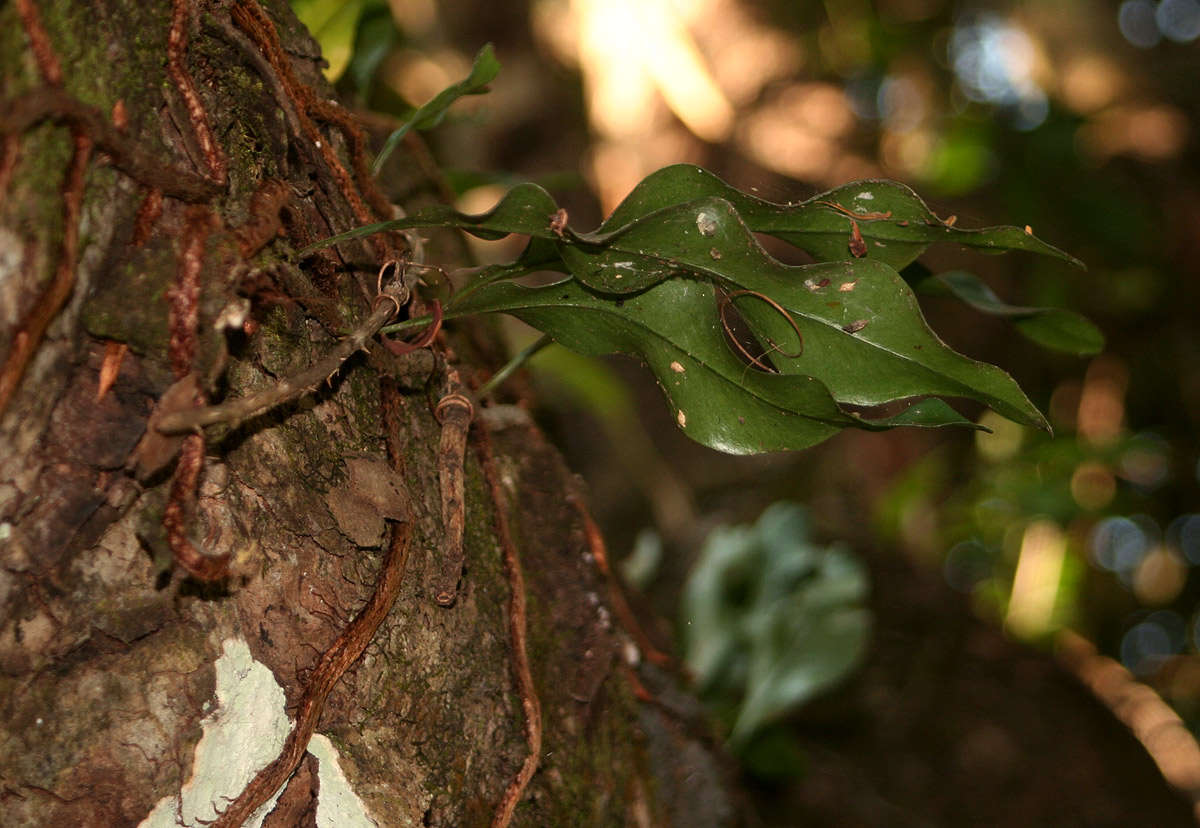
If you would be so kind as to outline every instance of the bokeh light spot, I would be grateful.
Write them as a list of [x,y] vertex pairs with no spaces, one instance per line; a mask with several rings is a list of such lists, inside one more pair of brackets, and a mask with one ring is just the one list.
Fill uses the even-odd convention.
[[1181,593],[1187,578],[1187,567],[1183,560],[1166,548],[1159,546],[1143,557],[1133,575],[1133,592],[1143,604],[1162,606],[1172,601]]
[[1091,511],[1098,511],[1108,505],[1116,494],[1116,479],[1110,468],[1104,463],[1089,461],[1078,465],[1072,475],[1070,482],[1070,490],[1073,498],[1081,508]]
[[1057,524],[1049,520],[1036,520],[1026,528],[1022,540],[1005,622],[1006,626],[1016,634],[1029,637],[1044,633],[1050,628],[1062,573],[1066,550],[1066,536]]
[[1092,557],[1096,564],[1105,569],[1113,572],[1124,573],[1132,571],[1148,551],[1150,546],[1150,539],[1144,529],[1133,520],[1124,516],[1114,516],[1105,519],[1096,524],[1092,531],[1089,544]]
[[1168,456],[1169,447],[1158,436],[1150,435],[1139,440],[1139,444],[1122,453],[1118,463],[1119,472],[1121,476],[1144,490],[1150,491],[1161,485],[1167,478],[1169,469]]
[[1118,27],[1128,42],[1139,48],[1147,49],[1156,45],[1162,37],[1157,21],[1155,5],[1148,0],[1125,0],[1118,9]]
[[1037,54],[1034,43],[1027,33],[999,15],[985,13],[957,26],[950,38],[950,61],[963,92],[972,100],[1011,107],[1015,115],[1015,127],[1024,130],[1035,128],[1044,121],[1049,109],[1045,93],[1032,77]]
[[1179,516],[1172,521],[1167,530],[1166,537],[1168,544],[1178,550],[1185,560],[1194,565],[1200,565],[1200,514],[1191,513]]
[[965,593],[971,593],[980,582],[988,578],[992,573],[992,561],[994,554],[975,538],[955,544],[946,554],[943,566],[944,577],[949,585],[956,590]]
[[1155,12],[1155,20],[1159,29],[1166,38],[1178,43],[1188,43],[1200,36],[1200,0],[1162,0]]
[[987,460],[995,462],[1011,459],[1019,450],[1024,440],[1025,428],[992,411],[987,411],[980,417],[979,424],[991,430],[990,432],[978,431],[975,437],[976,447],[981,456]]
[[1133,626],[1122,639],[1120,646],[1120,660],[1131,672],[1143,676],[1157,669],[1163,660],[1180,652],[1183,646],[1186,626],[1182,618],[1172,611],[1160,611],[1152,614],[1143,621]]

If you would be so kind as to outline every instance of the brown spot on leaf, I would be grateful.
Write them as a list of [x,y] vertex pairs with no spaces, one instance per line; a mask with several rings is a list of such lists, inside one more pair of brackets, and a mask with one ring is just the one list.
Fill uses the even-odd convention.
[[858,222],[851,220],[851,231],[849,243],[849,249],[852,255],[857,258],[861,258],[865,256],[867,252],[867,247],[859,228]]

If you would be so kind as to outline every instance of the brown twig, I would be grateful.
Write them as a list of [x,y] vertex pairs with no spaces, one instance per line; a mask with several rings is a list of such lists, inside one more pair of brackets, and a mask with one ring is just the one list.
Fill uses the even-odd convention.
[[291,192],[288,184],[276,179],[268,179],[260,184],[251,198],[248,210],[249,216],[246,222],[234,231],[235,236],[243,259],[249,259],[276,237],[281,225],[281,212],[291,199]]
[[209,125],[206,112],[190,76],[184,65],[188,42],[188,29],[191,22],[191,0],[173,0],[172,20],[168,35],[167,52],[167,72],[183,99],[186,110],[210,178],[222,185],[227,181],[227,162],[223,152],[215,140]]
[[163,521],[167,542],[176,563],[192,576],[205,581],[216,581],[224,578],[228,570],[230,555],[209,555],[196,548],[187,535],[187,530],[204,457],[205,441],[202,434],[191,434],[184,439],[180,455],[173,474]]
[[656,647],[652,642],[626,600],[620,585],[608,562],[606,547],[602,534],[581,496],[573,493],[568,499],[575,508],[583,523],[585,536],[593,559],[598,569],[608,582],[611,602],[620,624],[634,640],[643,656],[652,662],[661,666],[673,664],[671,658]]
[[[178,271],[175,283],[168,291],[168,357],[176,377],[180,379],[192,373],[197,347],[200,283],[206,241],[216,219],[207,208],[191,207],[187,215],[178,260]],[[185,438],[173,476],[163,520],[167,541],[176,562],[188,573],[202,580],[219,580],[227,574],[230,555],[208,555],[195,547],[186,532],[203,464],[205,443],[203,434],[191,434]],[[197,385],[193,399],[194,405],[204,405],[204,393]]]
[[141,247],[148,241],[155,225],[162,212],[163,206],[163,191],[152,186],[147,192],[136,214],[133,234],[131,242],[134,247]]
[[778,373],[776,367],[761,361],[762,355],[758,357],[751,354],[739,341],[727,319],[727,308],[733,304],[733,300],[741,296],[748,295],[761,300],[767,304],[789,324],[799,341],[800,349],[794,353],[785,352],[772,340],[768,339],[767,342],[770,347],[768,353],[777,353],[788,358],[797,358],[803,354],[803,336],[795,319],[776,301],[760,292],[742,289],[721,296],[718,303],[718,311],[721,323],[728,340],[738,352],[753,366],[767,372]]
[[64,81],[60,63],[52,47],[48,36],[41,22],[40,16],[32,0],[16,0],[16,8],[30,41],[30,46],[40,73],[47,84],[60,87]]
[[74,132],[74,150],[67,172],[63,188],[64,216],[62,246],[55,275],[49,286],[31,309],[18,330],[7,358],[0,370],[0,412],[4,411],[14,395],[27,366],[50,324],[71,295],[75,283],[79,236],[79,221],[84,191],[86,169],[91,156],[92,140],[80,132]]
[[174,414],[164,418],[158,429],[164,433],[181,433],[219,423],[238,423],[295,399],[314,389],[337,373],[343,362],[363,347],[368,339],[394,315],[394,306],[380,305],[361,327],[340,342],[329,355],[298,375],[286,379],[260,392],[218,405]]
[[379,304],[363,324],[336,345],[330,354],[299,374],[285,379],[264,390],[218,405],[178,412],[165,416],[159,426],[159,431],[166,434],[178,434],[221,423],[239,423],[291,401],[316,388],[333,377],[348,358],[365,346],[368,341],[395,313],[395,305],[385,302]]
[[76,100],[61,89],[49,85],[22,94],[0,105],[0,133],[8,139],[45,120],[64,122],[85,134],[93,141],[97,150],[105,153],[114,166],[147,187],[160,189],[165,195],[190,203],[204,203],[220,192],[221,186],[213,181],[189,171],[164,164],[111,124],[104,112]]
[[215,218],[206,208],[194,207],[188,211],[179,255],[178,270],[175,283],[167,292],[169,312],[169,328],[168,356],[176,378],[180,378],[190,372],[197,347],[196,339],[199,320],[200,277],[203,264],[205,244]]
[[374,591],[363,610],[343,631],[322,655],[311,673],[298,705],[295,724],[277,758],[261,770],[229,806],[212,824],[214,828],[237,828],[284,784],[302,759],[319,720],[329,693],[349,668],[362,654],[391,608],[399,591],[406,566],[412,525],[406,521],[394,524],[388,550]]
[[[391,218],[388,213],[378,216],[372,213],[334,149],[310,118],[310,113],[318,112],[329,116],[339,123],[346,118],[331,115],[330,105],[324,103],[305,85],[298,80],[280,43],[274,23],[255,0],[238,0],[229,11],[235,24],[247,34],[270,63],[278,77],[287,96],[292,103],[303,133],[319,151],[335,181],[358,221],[364,225],[382,218]],[[381,258],[393,258],[399,253],[393,241],[380,236],[372,242]],[[361,143],[361,134],[355,132],[351,141],[353,157],[355,139]]]
[[19,137],[16,133],[3,135],[2,142],[0,146],[0,193],[7,192],[19,155],[20,144]]
[[[327,356],[297,375],[285,379],[259,392],[217,405],[176,412],[164,416],[158,426],[160,432],[166,434],[184,433],[219,423],[238,423],[297,398],[331,379],[350,356],[364,348],[369,339],[378,332],[407,300],[406,289],[403,283],[402,268],[395,260],[384,263],[380,271],[381,292],[370,316],[348,336],[339,342]],[[394,270],[396,275],[387,285],[383,284],[383,273]]]
[[452,382],[450,391],[438,403],[435,414],[441,426],[438,461],[443,522],[445,534],[440,565],[433,584],[433,598],[438,605],[449,607],[455,602],[464,562],[463,542],[465,521],[464,480],[464,459],[467,437],[474,411],[473,405],[457,383]]
[[527,649],[526,632],[527,626],[525,588],[518,555],[511,536],[504,493],[495,465],[490,439],[485,428],[475,430],[477,450],[493,502],[496,533],[501,546],[510,589],[510,598],[508,619],[515,677],[525,719],[525,733],[528,752],[519,770],[506,789],[491,822],[492,828],[505,828],[510,824],[513,814],[538,766],[542,741],[542,729],[540,704],[532,678]]
[[835,202],[827,200],[822,200],[815,203],[833,209],[852,219],[865,220],[884,220],[889,219],[893,216],[891,211],[883,212],[867,212],[861,213],[850,210]]

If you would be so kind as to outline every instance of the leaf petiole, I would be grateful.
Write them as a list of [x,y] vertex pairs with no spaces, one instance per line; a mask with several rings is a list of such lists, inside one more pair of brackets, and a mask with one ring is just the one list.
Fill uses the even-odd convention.
[[478,389],[475,396],[480,399],[488,395],[507,379],[530,358],[548,345],[553,344],[554,340],[550,335],[544,334],[522,349],[515,355]]

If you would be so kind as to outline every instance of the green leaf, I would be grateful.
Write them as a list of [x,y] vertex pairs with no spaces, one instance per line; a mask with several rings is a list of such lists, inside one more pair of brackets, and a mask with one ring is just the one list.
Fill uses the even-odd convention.
[[979,311],[992,315],[1010,318],[1020,333],[1043,347],[1081,355],[1092,355],[1102,351],[1106,340],[1100,330],[1083,316],[1065,309],[1016,306],[1005,303],[983,282],[975,275],[964,271],[952,271],[935,275],[931,275],[913,285],[918,292],[935,294],[948,292]]
[[856,222],[866,245],[866,258],[881,261],[899,270],[914,260],[932,243],[951,242],[989,252],[1020,250],[1052,256],[1082,267],[1078,260],[1016,227],[969,229],[950,226],[934,215],[916,193],[902,184],[884,180],[867,180],[850,183],[794,204],[777,204],[740,192],[712,174],[694,165],[677,164],[661,169],[641,181],[597,231],[597,235],[612,232],[655,211],[699,198],[717,196],[731,203],[752,231],[776,236],[808,252],[821,261],[835,261],[854,258],[850,250],[851,222]]
[[389,136],[372,167],[372,173],[377,175],[386,159],[408,132],[414,129],[427,130],[440,124],[450,106],[462,96],[481,94],[487,91],[485,87],[499,74],[500,64],[495,56],[492,44],[488,43],[483,46],[476,56],[470,73],[467,78],[444,89],[429,101],[417,109],[409,119]]
[[346,70],[359,96],[366,96],[371,84],[371,80],[376,74],[379,66],[399,39],[399,35],[387,4],[375,1],[365,8],[359,22],[349,65]]
[[559,209],[553,198],[541,186],[526,182],[515,186],[489,211],[476,215],[460,213],[448,205],[435,205],[421,209],[406,217],[362,226],[319,241],[301,250],[298,255],[302,258],[321,248],[381,232],[424,227],[457,227],[487,240],[495,240],[513,233],[521,233],[545,241],[559,241],[562,237],[551,227]]
[[[737,308],[762,343],[776,343],[779,348],[768,357],[781,373],[816,378],[843,404],[871,406],[923,395],[948,395],[974,398],[1017,422],[1048,428],[1046,421],[1011,378],[999,368],[967,358],[946,346],[926,325],[911,289],[892,267],[871,258],[797,267],[780,264],[761,248],[730,202],[714,196],[655,211],[609,235],[580,237],[583,244],[560,245],[560,255],[579,281],[598,291],[616,294],[637,291],[678,274],[710,280],[727,290],[734,288],[753,293],[737,299]],[[679,323],[694,328],[715,324],[710,314]],[[793,323],[804,338],[798,342]]]
[[924,400],[891,417],[871,420],[842,410],[822,382],[805,375],[767,373],[751,369],[727,346],[717,313],[717,291],[710,282],[687,279],[669,279],[636,296],[616,298],[597,295],[572,278],[550,285],[531,289],[508,282],[494,282],[453,303],[452,316],[491,312],[508,312],[555,338],[560,344],[586,355],[621,353],[641,358],[658,380],[683,431],[695,441],[727,453],[744,454],[803,448],[822,441],[843,427],[888,428],[900,425],[972,425],[938,399]]
[[858,560],[839,548],[819,548],[809,540],[804,510],[791,503],[777,503],[768,508],[753,527],[720,527],[711,533],[686,584],[682,604],[686,658],[703,695],[712,701],[725,702],[732,696],[742,696],[729,740],[735,749],[746,750],[762,726],[792,710],[816,694],[842,679],[863,655],[870,631],[870,614],[862,605],[867,592],[866,570]]
[[747,679],[747,693],[730,737],[734,745],[742,744],[764,724],[787,712],[843,678],[857,663],[865,649],[870,630],[870,612],[859,606],[843,606],[822,595],[823,591],[848,593],[855,589],[860,592],[848,601],[859,599],[865,591],[865,577],[860,564],[847,556],[830,553],[820,561],[812,580],[788,599],[762,610],[753,639]]
[[320,45],[322,54],[329,65],[324,74],[331,82],[337,80],[348,66],[352,57],[358,21],[366,5],[365,0],[293,0],[292,6],[299,19],[309,30]]

